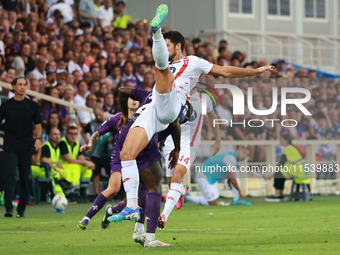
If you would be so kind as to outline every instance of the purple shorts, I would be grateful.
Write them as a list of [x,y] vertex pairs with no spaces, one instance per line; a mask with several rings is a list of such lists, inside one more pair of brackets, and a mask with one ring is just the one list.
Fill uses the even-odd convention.
[[[161,159],[161,155],[160,154],[156,156],[155,155],[151,155],[147,157],[145,155],[142,157],[137,157],[137,166],[139,171],[141,171],[146,168],[150,166],[155,162],[159,161]],[[111,161],[110,163],[111,169],[110,173],[118,172],[121,173],[122,166],[121,168],[121,166],[120,155],[115,153],[111,155]]]

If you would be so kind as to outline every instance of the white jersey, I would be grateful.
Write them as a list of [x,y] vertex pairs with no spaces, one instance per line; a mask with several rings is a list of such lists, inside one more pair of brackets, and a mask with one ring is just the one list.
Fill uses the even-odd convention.
[[188,56],[176,61],[169,63],[169,69],[173,74],[175,78],[175,88],[178,92],[180,97],[181,103],[184,105],[189,95],[189,93],[194,87],[199,78],[203,74],[207,74],[213,69],[213,64],[203,59],[196,56]]
[[[213,106],[209,96],[203,93],[198,93],[196,92],[190,96],[190,104],[192,105],[193,113],[192,113],[189,121],[181,125],[181,150],[185,148],[189,148],[197,150],[200,144],[201,138],[201,133],[203,124],[202,105],[203,97],[207,104],[207,112],[211,112],[213,110]],[[174,145],[171,135],[166,138],[165,143],[164,151],[169,153],[174,149]]]

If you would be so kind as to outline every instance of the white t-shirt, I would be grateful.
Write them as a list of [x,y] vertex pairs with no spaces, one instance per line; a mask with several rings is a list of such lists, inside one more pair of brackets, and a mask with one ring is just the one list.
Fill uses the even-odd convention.
[[[53,5],[57,3],[59,1],[57,0],[46,0],[47,3],[49,8]],[[74,0],[64,0],[64,3],[70,5],[74,5]]]
[[188,56],[174,62],[169,63],[169,67],[170,71],[174,74],[175,80],[175,89],[179,92],[182,104],[184,105],[188,97],[189,93],[195,86],[199,78],[203,74],[207,74],[213,69],[213,64],[203,59],[196,56]]
[[41,73],[40,72],[36,67],[32,72],[33,72],[34,76],[35,75],[37,80],[41,79],[42,78],[46,79],[46,73],[44,70],[43,74]]
[[47,15],[47,19],[51,17],[52,17],[53,14],[55,10],[60,10],[60,11],[62,14],[64,19],[64,23],[67,23],[72,21],[74,17],[74,14],[72,9],[69,4],[63,3],[59,3],[54,5],[49,8]]
[[76,94],[73,100],[74,103],[81,106],[86,106],[86,98],[89,93],[90,95],[90,93],[88,90],[85,95],[85,98],[82,97],[78,94]]
[[113,11],[112,7],[110,7],[107,9],[106,10],[104,5],[103,5],[98,8],[97,17],[98,19],[102,19],[102,27],[104,28],[112,24],[112,21],[114,17],[113,15]]
[[92,113],[86,111],[78,110],[77,109],[77,114],[79,122],[82,124],[86,124],[90,122],[90,121],[95,119],[95,115]]
[[2,40],[0,40],[0,53],[1,55],[5,55],[5,53],[4,44]]

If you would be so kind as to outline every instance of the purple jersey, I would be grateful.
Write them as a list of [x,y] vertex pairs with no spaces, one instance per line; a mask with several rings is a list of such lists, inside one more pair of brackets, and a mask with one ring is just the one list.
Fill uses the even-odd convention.
[[98,131],[100,135],[102,135],[108,132],[112,132],[114,136],[115,143],[113,148],[113,152],[111,156],[111,160],[110,164],[111,168],[111,173],[116,172],[121,172],[120,154],[120,150],[118,142],[119,138],[119,133],[118,127],[117,127],[121,117],[122,113],[118,113],[108,119],[99,126],[97,130]]

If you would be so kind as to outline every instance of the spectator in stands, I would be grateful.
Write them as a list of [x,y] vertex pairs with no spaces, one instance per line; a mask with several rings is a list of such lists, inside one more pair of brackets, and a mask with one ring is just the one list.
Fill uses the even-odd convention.
[[93,0],[80,0],[79,4],[79,8],[78,12],[79,20],[81,23],[89,23],[92,29],[96,24],[96,14]]
[[30,46],[28,43],[24,43],[20,51],[20,55],[16,57],[15,58],[12,64],[12,67],[15,68],[16,75],[17,77],[21,77],[35,69],[35,64],[33,60],[29,55],[30,51]]
[[125,84],[127,82],[132,82],[134,87],[136,87],[138,83],[138,80],[137,76],[133,73],[133,66],[132,62],[130,62],[126,61],[124,65],[123,70],[122,76]]
[[43,130],[42,141],[45,142],[48,140],[48,135],[52,129],[52,128],[56,128],[59,130],[62,137],[65,136],[65,130],[63,127],[61,119],[59,114],[57,113],[59,112],[51,112],[48,117],[47,123],[45,127]]
[[114,97],[112,93],[113,92],[108,92],[108,93],[104,95],[103,111],[106,112],[111,113],[109,114],[114,114],[115,112],[116,107],[115,106],[114,101]]
[[[110,174],[110,159],[111,153],[108,147],[108,143],[112,143],[113,139],[109,132],[108,134],[99,137],[94,146],[91,152],[91,161],[95,163],[95,167],[92,178],[93,183],[93,187],[96,195],[98,195],[100,191],[99,187],[100,184],[101,171],[103,167],[108,177]],[[94,106],[94,113],[96,117],[95,119],[88,123],[84,129],[84,133],[90,134],[91,135],[96,132],[98,128],[105,120],[104,111],[98,106]],[[88,138],[85,142],[88,143]]]
[[121,1],[118,1],[115,5],[114,13],[113,24],[114,28],[119,28],[126,29],[129,22],[132,18],[131,16],[124,14],[125,10],[125,2]]
[[152,91],[154,84],[155,83],[154,76],[151,72],[148,72],[144,74],[144,77],[142,85],[142,89],[149,91]]
[[117,91],[118,89],[124,81],[124,79],[121,75],[121,69],[119,65],[120,64],[117,64],[113,66],[110,72],[110,74],[107,78],[111,80],[112,81],[113,91]]
[[[42,118],[44,126],[47,124],[48,116],[49,116],[51,112],[59,112],[61,109],[60,105],[57,104],[53,102],[45,101],[47,100],[42,100],[41,111]],[[47,89],[47,95],[49,95],[55,98],[59,98],[59,94],[57,89],[53,87]]]
[[[19,171],[20,190],[19,193],[20,198],[17,210],[17,218],[22,218],[24,215],[29,195],[29,177],[31,170],[32,151],[33,143],[36,150],[40,149],[41,145],[41,137],[42,133],[41,118],[38,105],[25,97],[26,89],[28,85],[28,79],[20,77],[13,80],[12,84],[15,96],[0,106],[0,124],[5,119],[4,130],[5,134],[4,141],[4,155],[6,159],[3,163],[6,170],[5,175],[6,175],[5,194],[5,206],[6,210],[5,217],[13,217],[13,207],[12,202],[14,198],[15,179],[17,167]],[[33,131],[35,135],[35,142],[33,142]]]
[[33,71],[33,72],[38,80],[42,78],[45,78],[46,80],[46,70],[45,72],[46,66],[46,58],[44,56],[40,56],[37,60],[36,67]]
[[63,0],[58,0],[57,4],[52,5],[49,9],[47,14],[47,18],[51,17],[55,10],[59,10],[64,19],[64,23],[66,24],[70,24],[72,21],[74,17],[74,13],[73,10],[69,4],[65,3],[65,1]]
[[88,200],[83,200],[86,196],[86,191],[92,175],[92,171],[95,167],[94,163],[86,159],[79,151],[80,147],[79,141],[77,140],[78,132],[78,128],[74,126],[69,126],[66,132],[66,136],[61,139],[58,145],[60,149],[61,160],[61,164],[63,168],[68,170],[71,177],[70,178],[74,187],[73,193],[71,199],[75,199],[79,202],[88,202]]
[[[83,127],[85,127],[91,120],[95,119],[95,118],[94,114],[86,111],[78,110],[77,109],[77,113],[80,125]],[[86,107],[92,108],[95,106],[97,98],[95,94],[89,94],[86,98]]]
[[48,83],[47,84],[48,87],[54,87],[56,84],[57,83],[56,80],[57,79],[56,70],[55,71],[51,70],[47,70],[46,73],[46,78]]
[[82,80],[80,80],[77,84],[77,93],[74,98],[74,100],[73,100],[75,104],[85,106],[86,104],[86,99],[87,95],[91,92],[88,91],[88,87],[86,82]]
[[103,3],[103,5],[98,8],[97,16],[98,22],[99,25],[103,28],[111,28],[112,26],[113,17],[112,0],[104,0]]

